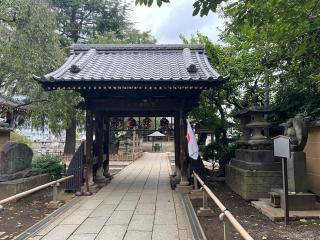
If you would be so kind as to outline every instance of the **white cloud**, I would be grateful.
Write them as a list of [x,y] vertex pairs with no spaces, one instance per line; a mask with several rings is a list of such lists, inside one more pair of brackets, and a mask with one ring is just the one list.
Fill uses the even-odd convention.
[[132,21],[136,23],[136,28],[145,31],[150,30],[152,35],[155,36],[159,43],[180,43],[179,34],[182,34],[188,38],[192,34],[194,34],[198,31],[208,36],[212,41],[217,42],[219,33],[218,28],[222,28],[223,22],[216,13],[211,13],[207,16],[203,17],[196,16],[192,16],[193,7],[192,5],[192,1],[188,0],[172,0],[171,3],[166,4],[164,3],[160,8],[156,6],[156,4],[150,7],[142,6],[135,6],[133,3]]

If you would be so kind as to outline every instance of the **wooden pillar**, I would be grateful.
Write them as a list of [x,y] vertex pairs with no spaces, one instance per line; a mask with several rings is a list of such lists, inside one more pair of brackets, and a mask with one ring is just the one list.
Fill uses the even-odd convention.
[[86,117],[86,175],[85,177],[88,184],[88,185],[92,185],[93,183],[92,165],[93,165],[92,147],[93,145],[93,116],[92,112],[88,109],[87,108]]
[[181,179],[180,168],[181,168],[180,163],[180,145],[179,128],[179,113],[177,112],[174,117],[174,138],[175,156],[175,169],[176,179],[179,183]]
[[97,113],[95,119],[96,119],[95,130],[95,151],[96,161],[93,167],[93,176],[95,181],[103,180],[104,179],[102,170],[103,162],[103,136],[104,138],[103,129],[103,116],[101,112]]
[[104,154],[105,158],[103,164],[103,174],[106,178],[110,178],[111,176],[109,170],[109,158],[110,158],[109,154],[109,150],[110,132],[110,118],[107,116],[105,116],[104,121]]
[[179,133],[180,141],[180,162],[181,178],[180,185],[189,185],[188,176],[188,166],[187,147],[187,137],[186,139],[187,132],[186,113],[183,107],[181,107],[179,111]]

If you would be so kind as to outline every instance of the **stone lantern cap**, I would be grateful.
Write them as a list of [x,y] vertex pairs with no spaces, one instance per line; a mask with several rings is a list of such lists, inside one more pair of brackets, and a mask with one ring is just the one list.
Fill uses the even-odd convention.
[[237,112],[234,116],[236,118],[242,118],[250,115],[254,113],[262,114],[266,114],[270,112],[271,112],[271,110],[267,108],[266,108],[263,106],[252,106],[245,108]]

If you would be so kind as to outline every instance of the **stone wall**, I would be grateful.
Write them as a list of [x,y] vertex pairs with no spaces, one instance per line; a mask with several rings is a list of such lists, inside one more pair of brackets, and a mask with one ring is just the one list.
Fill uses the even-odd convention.
[[307,144],[305,148],[306,158],[307,175],[308,181],[308,189],[319,196],[320,196],[320,124],[315,123],[310,126]]
[[246,200],[256,200],[260,198],[265,198],[269,197],[268,192],[270,192],[271,188],[282,188],[282,175],[281,171],[258,171],[242,169],[235,166],[230,165],[226,165],[226,182],[229,187],[243,198]]
[[50,180],[50,176],[47,174],[40,174],[42,175],[32,176],[27,178],[23,178],[12,180],[13,181],[0,182],[0,199],[3,199],[12,196],[21,192],[26,191],[44,184],[48,183]]

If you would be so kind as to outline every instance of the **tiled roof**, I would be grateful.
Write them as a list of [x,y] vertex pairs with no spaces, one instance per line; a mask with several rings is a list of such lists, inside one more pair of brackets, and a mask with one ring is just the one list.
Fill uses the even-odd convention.
[[16,111],[27,112],[31,111],[31,109],[30,105],[28,105],[21,103],[10,100],[9,98],[4,95],[0,93],[0,107],[6,107],[12,109],[14,109]]
[[213,69],[209,63],[202,45],[152,45],[150,44],[128,45],[91,44],[76,44],[70,47],[70,55],[65,64],[55,71],[42,77],[34,77],[42,84],[59,82],[60,84],[82,82],[88,83],[93,82],[111,82],[146,81],[150,82],[157,81],[186,81],[190,82],[201,81],[220,82],[226,79]]

